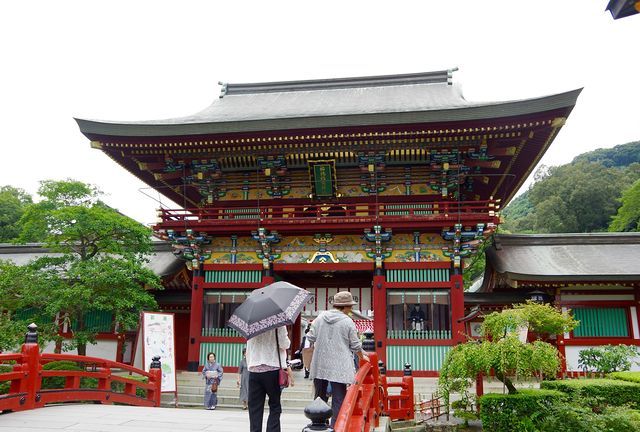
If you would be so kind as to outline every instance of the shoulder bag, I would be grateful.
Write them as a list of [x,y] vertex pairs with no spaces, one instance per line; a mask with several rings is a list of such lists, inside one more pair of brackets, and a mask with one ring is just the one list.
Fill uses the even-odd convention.
[[278,337],[278,330],[276,327],[275,331],[277,351],[277,354],[280,366],[278,380],[279,378],[279,384],[282,389],[289,387],[289,375],[287,370],[283,369],[282,366],[281,361],[279,344]]

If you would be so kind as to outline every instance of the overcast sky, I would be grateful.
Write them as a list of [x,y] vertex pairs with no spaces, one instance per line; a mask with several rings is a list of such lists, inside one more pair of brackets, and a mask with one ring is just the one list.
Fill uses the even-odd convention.
[[585,87],[574,111],[541,163],[551,166],[566,163],[579,153],[640,139],[640,63],[637,52],[640,41],[640,15],[615,21],[604,10],[608,0],[468,1],[244,1],[40,1],[14,0],[0,2],[0,137],[1,152],[0,185],[11,184],[35,194],[40,180],[71,178],[99,185],[110,205],[144,223],[154,223],[157,203],[138,191],[146,186],[102,153],[89,147],[89,141],[79,132],[73,117],[109,120],[146,120],[188,115],[203,109],[219,95],[218,82],[255,82],[419,72],[459,67],[453,79],[462,85],[466,99],[473,101],[494,101],[534,97]]

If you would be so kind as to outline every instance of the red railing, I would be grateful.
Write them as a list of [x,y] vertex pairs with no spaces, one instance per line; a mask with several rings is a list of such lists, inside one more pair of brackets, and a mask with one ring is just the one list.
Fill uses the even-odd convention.
[[[20,353],[0,354],[0,364],[14,363],[12,372],[0,373],[0,382],[10,382],[8,394],[0,395],[0,412],[8,410],[17,411],[42,407],[49,403],[79,401],[97,401],[104,404],[117,403],[140,406],[159,406],[161,397],[161,371],[159,363],[152,363],[152,368],[147,372],[118,362],[92,357],[63,354],[41,354],[37,342],[28,342],[23,345]],[[82,370],[44,370],[43,365],[50,362],[64,360],[83,365]],[[42,389],[42,378],[65,377],[65,382],[62,388]],[[81,388],[81,378],[97,379],[97,386],[93,388]],[[146,378],[147,383],[116,374],[114,372],[133,373]],[[112,389],[112,383],[122,383],[122,391]],[[146,396],[142,397],[136,394],[137,388],[146,390]]]
[[[379,419],[381,415],[386,415],[392,420],[409,420],[414,418],[413,376],[403,376],[401,382],[388,382],[386,376],[381,374],[377,366],[378,362],[377,353],[369,352],[369,362],[361,361],[359,370],[356,375],[354,384],[349,387],[340,411],[337,416],[334,428],[334,432],[351,432],[370,431],[379,426]],[[402,390],[399,395],[389,395],[389,387],[398,387]]]
[[493,200],[478,201],[406,202],[382,203],[319,203],[279,205],[264,205],[260,207],[248,204],[244,207],[212,207],[181,209],[160,209],[158,214],[161,220],[156,228],[161,229],[184,228],[185,224],[194,229],[224,227],[229,225],[255,227],[257,219],[263,226],[274,225],[306,225],[318,223],[361,223],[370,224],[374,222],[385,223],[385,227],[392,223],[413,222],[417,221],[445,223],[466,222],[492,222],[496,218],[497,202]]

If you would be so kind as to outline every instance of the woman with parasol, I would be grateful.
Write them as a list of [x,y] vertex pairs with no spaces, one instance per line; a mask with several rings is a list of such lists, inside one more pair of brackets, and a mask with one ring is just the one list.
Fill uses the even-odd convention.
[[287,351],[291,344],[285,325],[292,325],[310,296],[307,291],[285,282],[277,282],[256,290],[234,312],[227,325],[237,330],[248,339],[246,357],[249,374],[249,389],[248,406],[250,422],[250,432],[261,432],[265,400],[268,395],[269,401],[269,414],[266,427],[266,432],[280,432],[280,416],[282,409],[280,400],[282,389],[294,383],[290,368],[287,367]]

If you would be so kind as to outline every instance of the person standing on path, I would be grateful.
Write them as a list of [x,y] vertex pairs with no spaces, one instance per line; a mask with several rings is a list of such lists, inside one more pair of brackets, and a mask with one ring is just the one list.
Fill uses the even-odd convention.
[[354,353],[359,359],[368,361],[369,359],[364,352],[354,323],[349,315],[355,303],[350,292],[346,291],[341,291],[334,296],[333,309],[322,313],[314,320],[309,331],[306,336],[309,341],[314,344],[314,350],[311,362],[310,375],[314,382],[315,393],[314,397],[319,397],[327,402],[327,388],[330,383],[332,390],[332,415],[330,427],[333,427],[346,394],[347,385],[352,384],[355,378],[355,370],[353,358]]
[[247,365],[246,356],[246,348],[243,348],[242,353],[243,356],[239,366],[238,372],[238,376],[237,385],[240,389],[240,393],[239,398],[243,404],[243,410],[247,410],[248,398],[249,372]]
[[[221,382],[223,375],[223,369],[216,361],[216,354],[211,352],[207,354],[207,362],[202,370],[202,374],[205,381],[204,405],[207,410],[215,410],[217,405],[217,387]],[[212,391],[212,386],[216,387],[216,391]]]
[[290,386],[294,385],[291,369],[287,367],[287,350],[291,344],[285,325],[275,329],[271,330],[249,339],[247,343],[246,360],[249,372],[249,388],[248,405],[250,424],[250,432],[261,432],[264,411],[265,397],[269,397],[269,414],[266,427],[266,432],[281,432],[280,417],[282,410],[280,397],[282,390],[279,383],[279,370],[283,367],[288,370]]

